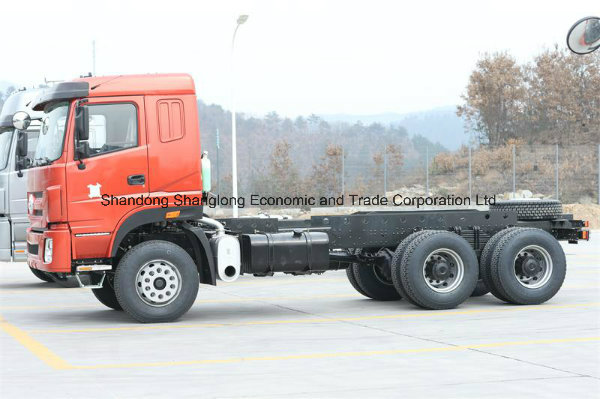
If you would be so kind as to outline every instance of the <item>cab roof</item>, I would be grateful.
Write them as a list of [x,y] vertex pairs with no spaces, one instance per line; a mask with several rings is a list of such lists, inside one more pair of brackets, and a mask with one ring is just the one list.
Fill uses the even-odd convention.
[[193,78],[188,74],[145,74],[141,75],[122,75],[95,77],[76,79],[74,81],[87,82],[89,85],[89,97],[95,97],[133,95],[160,95],[169,94],[173,95],[190,94],[195,94],[195,89]]
[[40,88],[34,88],[30,89],[22,89],[14,92],[9,96],[4,104],[0,113],[0,127],[9,127],[13,126],[12,119],[14,114],[19,111],[24,111],[28,113],[32,120],[40,119],[43,117],[43,113],[34,111],[31,108],[31,104],[35,99],[44,90]]
[[62,82],[46,90],[33,101],[32,108],[36,110],[42,110],[47,104],[57,101],[63,101],[78,98],[89,97],[128,96],[141,95],[172,95],[195,94],[195,89],[193,78],[188,74],[146,74],[142,75],[122,75],[82,78],[67,82]]

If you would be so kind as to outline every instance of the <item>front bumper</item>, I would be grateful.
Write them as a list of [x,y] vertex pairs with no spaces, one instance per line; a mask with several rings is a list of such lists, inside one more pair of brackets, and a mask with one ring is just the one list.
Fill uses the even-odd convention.
[[[42,231],[33,231],[30,227],[27,231],[27,245],[28,249],[27,262],[29,267],[48,272],[57,273],[71,273],[71,238],[70,231],[67,226],[53,225],[53,229]],[[51,263],[44,263],[44,243],[47,238],[52,238],[53,242],[53,254]]]

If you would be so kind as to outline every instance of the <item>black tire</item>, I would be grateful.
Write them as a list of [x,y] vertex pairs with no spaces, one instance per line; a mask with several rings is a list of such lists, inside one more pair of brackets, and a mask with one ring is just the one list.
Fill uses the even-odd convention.
[[[539,304],[545,302],[554,296],[561,289],[566,273],[566,258],[560,243],[548,232],[538,229],[519,229],[504,236],[497,244],[492,256],[491,265],[491,275],[494,286],[500,289],[508,302],[515,304],[526,305]],[[553,270],[547,274],[547,279],[541,276],[528,281],[533,286],[529,287],[522,284],[516,274],[516,258],[527,248],[526,252],[532,252],[539,251],[539,257],[531,256],[539,259],[546,263],[544,256],[547,256]],[[534,286],[542,283],[538,288]]]
[[[114,286],[116,297],[123,310],[136,320],[145,323],[154,323],[174,321],[188,311],[195,301],[199,287],[199,274],[195,263],[188,253],[182,248],[170,242],[159,240],[151,240],[137,245],[127,252],[120,261],[115,273]],[[177,279],[178,289],[170,301],[159,305],[149,304],[150,298],[142,299],[142,295],[138,293],[138,273],[158,263],[157,270],[162,266],[172,271],[171,275]]]
[[347,273],[352,273],[353,276],[358,287],[357,291],[363,295],[369,298],[380,301],[391,301],[401,299],[401,296],[395,288],[390,275],[390,279],[385,278],[379,270],[379,266],[373,265],[369,265],[353,264],[351,267],[352,271]]
[[519,227],[511,227],[500,231],[492,236],[487,242],[481,254],[479,262],[479,274],[485,285],[495,297],[505,302],[509,302],[502,293],[500,288],[494,286],[491,275],[491,260],[493,252],[500,239],[511,232],[524,229]]
[[479,297],[485,295],[490,292],[490,291],[481,278],[480,280],[478,280],[475,288],[471,295],[471,297]]
[[[362,295],[365,296],[369,297],[368,296],[362,289],[358,283],[358,282],[354,274],[353,267],[354,263],[346,269],[346,274],[349,281],[354,289]],[[353,250],[352,252],[353,254],[361,250]]]
[[92,289],[92,292],[99,302],[108,307],[112,309],[120,311],[123,310],[117,299],[114,289],[114,277],[110,276],[107,276],[102,288],[96,289]]
[[409,235],[403,240],[399,244],[394,253],[392,260],[392,279],[394,286],[401,296],[410,303],[416,306],[420,306],[408,295],[406,289],[403,287],[402,282],[400,269],[401,265],[401,261],[405,251],[409,244],[417,237],[428,232],[427,230],[422,230],[413,233]]
[[556,200],[508,200],[504,201],[496,201],[496,203],[489,206],[490,210],[501,211],[516,211],[518,220],[534,220],[555,219],[562,215],[562,205],[560,201]]
[[46,282],[54,282],[50,275],[43,271],[33,268],[30,267],[31,272],[38,278],[43,281]]
[[[401,260],[400,275],[401,282],[408,296],[416,303],[425,309],[449,309],[457,307],[469,297],[475,288],[478,278],[478,264],[475,252],[464,238],[447,231],[430,231],[415,238],[407,247]],[[432,253],[439,250],[452,251],[462,263],[462,279],[456,278],[455,287],[448,292],[439,292],[432,288],[426,280],[424,274],[424,265]],[[461,266],[455,265],[451,259],[448,264],[452,268]]]

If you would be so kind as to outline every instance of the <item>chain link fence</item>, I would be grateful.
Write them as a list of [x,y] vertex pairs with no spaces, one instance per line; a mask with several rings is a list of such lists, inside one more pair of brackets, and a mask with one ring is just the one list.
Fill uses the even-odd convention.
[[[365,146],[339,145],[330,165],[335,165],[335,170],[323,169],[322,173],[331,174],[327,189],[328,195],[354,194],[371,196],[401,194],[405,196],[441,196],[452,195],[464,197],[489,196],[496,195],[498,199],[516,197],[556,198],[566,203],[600,204],[599,162],[600,144],[570,146],[517,144],[494,147],[489,146],[471,147],[464,146],[455,151],[441,152],[426,146],[413,148],[409,151],[393,154],[386,152],[388,147],[378,142]],[[311,195],[314,182],[314,168],[323,159],[314,154],[324,154],[324,148],[314,148],[310,151],[296,151],[292,147],[293,172],[301,182],[295,193]],[[260,186],[251,184],[269,174],[269,160],[263,159],[261,164],[256,157],[251,156],[239,164],[240,195],[263,194]],[[221,194],[228,194],[231,181],[223,178],[227,172],[221,174]],[[215,173],[218,169],[213,166],[213,181],[217,181]],[[303,149],[302,142],[297,147]]]

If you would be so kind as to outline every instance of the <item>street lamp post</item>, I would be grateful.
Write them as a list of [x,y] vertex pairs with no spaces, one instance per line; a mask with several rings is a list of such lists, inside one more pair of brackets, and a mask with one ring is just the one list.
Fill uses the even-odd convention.
[[[234,62],[234,54],[236,34],[240,26],[246,22],[248,18],[248,15],[240,15],[237,20],[237,24],[233,34],[231,46],[231,102],[232,146],[232,197],[237,199],[238,195],[237,172],[237,166],[236,121],[235,102],[234,89],[235,85]],[[233,211],[233,217],[238,218],[238,205],[234,200]]]

